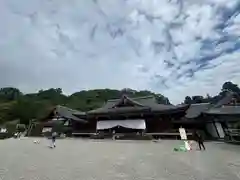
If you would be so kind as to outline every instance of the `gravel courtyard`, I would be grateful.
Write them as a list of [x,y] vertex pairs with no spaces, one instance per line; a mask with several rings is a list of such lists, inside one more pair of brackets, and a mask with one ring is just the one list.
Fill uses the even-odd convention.
[[168,141],[164,140],[157,143],[146,141],[121,141],[99,140],[66,139],[57,141],[57,149],[49,149],[49,140],[45,139],[40,139],[40,144],[34,144],[32,138],[17,140],[18,139],[0,140],[0,179],[3,180],[92,180],[183,180],[198,180],[202,179],[211,180],[236,180],[240,179],[240,146],[229,145],[224,143],[210,142],[206,143],[207,151],[203,152],[194,150],[190,152],[173,152],[173,147],[179,144],[179,141]]

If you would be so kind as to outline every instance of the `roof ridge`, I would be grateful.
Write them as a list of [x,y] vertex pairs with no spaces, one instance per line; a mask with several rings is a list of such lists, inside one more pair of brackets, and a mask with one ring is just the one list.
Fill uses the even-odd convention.
[[226,92],[226,94],[218,101],[216,103],[214,106],[214,107],[218,107],[224,105],[224,104],[228,104],[231,100],[228,98],[234,98],[232,97],[236,94],[233,92]]
[[[154,95],[143,96],[137,97],[130,97],[125,95],[126,97],[133,100],[140,99],[153,98],[155,98]],[[122,98],[118,98],[114,99],[110,99],[106,101],[108,102],[111,102],[116,101],[121,99]]]
[[147,95],[149,96],[145,96],[130,98],[133,99],[144,99],[148,98],[152,97],[150,98],[155,98],[154,95]]
[[211,104],[209,103],[194,103],[189,105],[194,105],[207,104]]
[[67,107],[68,106],[57,105],[56,107],[64,108],[71,111],[79,112],[83,112],[84,113],[83,111],[78,110]]

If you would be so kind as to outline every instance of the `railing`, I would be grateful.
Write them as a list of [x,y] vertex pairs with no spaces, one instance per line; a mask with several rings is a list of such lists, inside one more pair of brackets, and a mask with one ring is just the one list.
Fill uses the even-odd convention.
[[92,135],[97,133],[91,132],[74,132],[71,134],[76,135]]
[[[180,133],[178,132],[158,132],[160,133],[157,132],[155,133],[145,133],[148,135],[164,135],[169,136],[167,135],[172,136],[170,135],[175,136],[180,136]],[[193,134],[194,133],[186,133],[187,136],[189,136]]]
[[228,129],[226,130],[227,134],[234,136],[240,136],[240,129]]
[[225,130],[226,132],[225,141],[228,142],[236,143],[240,143],[240,129],[227,129]]

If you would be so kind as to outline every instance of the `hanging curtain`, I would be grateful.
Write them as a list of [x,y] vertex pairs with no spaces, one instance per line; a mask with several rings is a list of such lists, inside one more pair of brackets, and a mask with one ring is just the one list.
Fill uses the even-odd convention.
[[7,131],[7,129],[5,128],[1,128],[1,132],[0,130],[1,133],[6,133]]
[[132,129],[146,129],[146,127],[145,120],[143,119],[139,119],[137,120],[112,120],[98,121],[97,124],[97,130],[109,129],[115,127],[119,126]]
[[52,130],[52,128],[43,128],[42,131],[42,133],[51,132]]

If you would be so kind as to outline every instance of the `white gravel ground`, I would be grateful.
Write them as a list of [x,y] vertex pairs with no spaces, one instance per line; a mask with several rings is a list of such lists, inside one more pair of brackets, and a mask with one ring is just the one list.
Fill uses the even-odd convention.
[[236,180],[240,179],[240,146],[236,146],[222,143],[210,142],[206,143],[207,151],[200,152],[195,150],[188,152],[173,152],[173,148],[179,144],[179,141],[168,141],[166,140],[156,143],[148,141],[122,141],[100,140],[91,140],[71,139],[57,140],[57,148],[53,149],[48,148],[50,141],[46,139],[40,139],[40,144],[33,144],[34,138],[28,138],[20,140],[15,139],[3,140],[0,141],[0,179],[3,180],[185,180]]

